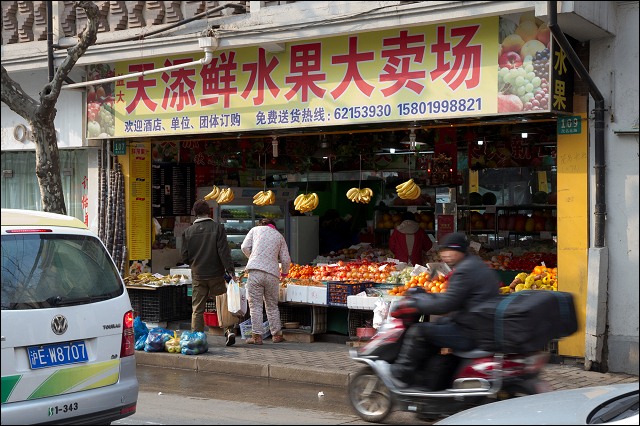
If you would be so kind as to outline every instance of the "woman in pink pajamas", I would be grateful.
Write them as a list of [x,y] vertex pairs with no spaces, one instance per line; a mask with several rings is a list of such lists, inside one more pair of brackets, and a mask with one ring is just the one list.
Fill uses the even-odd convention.
[[259,220],[258,225],[249,231],[241,246],[241,250],[249,259],[245,269],[249,272],[246,286],[248,303],[250,312],[252,328],[252,337],[246,340],[247,344],[262,345],[263,323],[263,300],[266,310],[266,314],[272,336],[272,341],[276,343],[283,342],[280,315],[278,304],[279,286],[280,277],[287,275],[290,267],[291,259],[285,239],[276,228],[273,220],[267,218]]

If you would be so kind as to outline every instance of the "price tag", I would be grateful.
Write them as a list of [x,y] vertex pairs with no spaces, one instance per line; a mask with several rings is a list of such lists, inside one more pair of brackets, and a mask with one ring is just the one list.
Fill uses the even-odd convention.
[[485,213],[495,213],[496,211],[496,207],[493,205],[488,205],[490,206],[486,206]]
[[481,244],[475,241],[471,241],[470,244],[470,248],[477,252],[482,248]]
[[500,230],[498,233],[499,236],[502,237],[508,238],[509,236],[509,231],[507,230]]
[[541,231],[540,234],[540,238],[543,239],[552,239],[552,237],[551,232],[547,231]]
[[408,206],[407,209],[408,212],[415,213],[417,212],[417,206]]

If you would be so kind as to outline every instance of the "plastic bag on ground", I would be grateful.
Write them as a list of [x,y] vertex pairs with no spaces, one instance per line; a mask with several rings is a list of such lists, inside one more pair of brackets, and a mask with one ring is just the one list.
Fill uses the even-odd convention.
[[165,342],[169,340],[173,336],[173,332],[161,327],[157,327],[150,330],[148,334],[146,339],[144,348],[145,352],[165,352]]
[[198,332],[184,331],[181,336],[180,343],[181,353],[187,355],[195,355],[207,352],[208,348],[207,335],[203,332]]
[[177,334],[174,330],[173,335],[173,337],[166,341],[165,344],[165,350],[170,353],[181,353],[180,339],[177,335]]

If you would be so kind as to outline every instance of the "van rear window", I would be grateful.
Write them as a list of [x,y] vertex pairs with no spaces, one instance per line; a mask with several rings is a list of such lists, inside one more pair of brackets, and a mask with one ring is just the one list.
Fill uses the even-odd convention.
[[2,236],[1,278],[2,282],[1,297],[1,310],[14,310],[37,309],[86,304],[113,298],[123,294],[124,290],[119,274],[106,251],[97,238],[88,236],[47,234],[16,234]]

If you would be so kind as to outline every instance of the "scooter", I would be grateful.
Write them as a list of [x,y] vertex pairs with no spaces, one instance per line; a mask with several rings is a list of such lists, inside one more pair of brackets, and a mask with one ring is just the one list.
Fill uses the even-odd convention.
[[374,336],[363,347],[350,350],[351,359],[365,364],[350,381],[348,391],[350,403],[361,418],[366,421],[376,423],[382,422],[394,409],[416,413],[419,419],[429,421],[448,416],[464,409],[499,400],[545,392],[552,389],[538,376],[549,358],[549,353],[544,351],[527,354],[508,354],[494,353],[481,350],[457,351],[432,358],[428,365],[416,369],[417,383],[407,388],[396,387],[393,381],[375,361],[382,360],[392,363],[398,355],[402,341],[409,324],[419,319],[415,317],[389,319],[381,325]]

